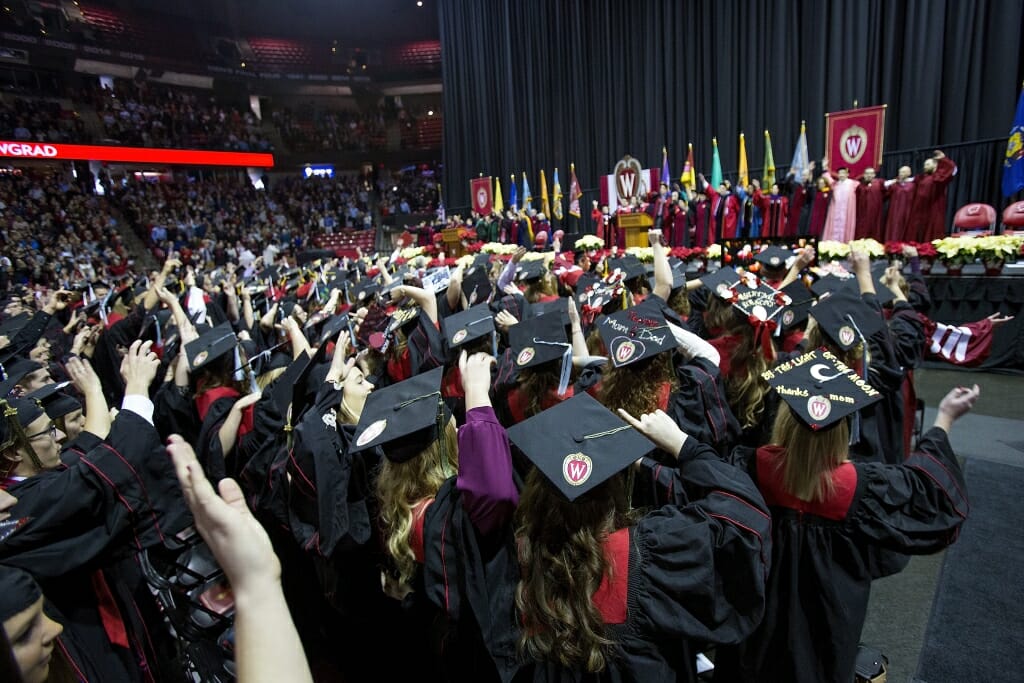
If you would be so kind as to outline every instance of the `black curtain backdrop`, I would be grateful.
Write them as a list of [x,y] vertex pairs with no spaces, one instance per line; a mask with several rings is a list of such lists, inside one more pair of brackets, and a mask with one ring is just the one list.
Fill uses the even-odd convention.
[[444,128],[445,198],[450,211],[469,211],[469,179],[479,174],[499,176],[507,202],[510,175],[527,172],[536,204],[539,208],[539,170],[558,168],[563,192],[567,192],[571,161],[585,190],[583,228],[589,226],[590,199],[596,199],[598,181],[627,152],[649,167],[660,167],[662,146],[668,147],[671,172],[677,180],[692,141],[697,169],[710,176],[712,136],[717,136],[725,174],[738,167],[739,131],[745,132],[751,177],[762,176],[765,128],[770,130],[779,175],[789,166],[802,119],[806,121],[811,159],[823,157],[825,112],[887,103],[883,177],[894,177],[899,166],[909,162],[916,172],[933,149],[942,148],[961,168],[950,190],[950,210],[972,200],[1005,206],[999,190],[1002,159],[1024,71],[1024,2],[1014,0],[544,0],[440,0],[439,8],[444,86]]

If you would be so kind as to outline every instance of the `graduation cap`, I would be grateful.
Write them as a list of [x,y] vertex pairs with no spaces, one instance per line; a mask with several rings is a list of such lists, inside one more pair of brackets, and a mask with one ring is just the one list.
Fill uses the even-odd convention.
[[568,301],[566,298],[560,298],[545,302],[537,302],[529,305],[526,312],[526,318],[546,316],[552,316],[558,319],[564,327],[569,325],[568,311],[567,307]]
[[790,302],[782,312],[779,318],[783,331],[787,331],[803,323],[808,318],[808,313],[816,300],[814,294],[805,285],[802,281],[798,280],[779,290],[789,297]]
[[28,324],[32,316],[28,313],[21,313],[3,321],[0,325],[0,336],[6,336],[9,340],[13,340],[16,335]]
[[598,326],[601,337],[616,368],[651,358],[662,352],[672,350],[677,346],[675,340],[662,313],[648,308],[633,307],[610,315],[601,320]]
[[567,389],[572,368],[572,346],[567,337],[565,327],[555,314],[530,318],[511,327],[509,331],[510,344],[516,369],[522,369],[539,366],[547,362],[561,361],[560,376],[558,390],[559,397],[564,395]]
[[626,281],[645,276],[646,272],[644,265],[635,257],[628,256],[621,258],[609,260],[608,267],[610,271],[619,270],[623,275],[623,280]]
[[810,309],[809,315],[813,317],[826,336],[844,351],[848,350],[880,330],[884,324],[881,314],[863,301],[860,296],[847,289],[843,289],[827,297],[821,298],[815,306]]
[[313,359],[318,357],[319,352],[312,357],[305,351],[287,365],[285,370],[268,388],[271,402],[280,415],[285,416],[290,402],[292,407],[291,418],[288,422],[293,425],[297,423],[306,404],[306,382],[302,380],[311,370],[315,363]]
[[484,253],[476,253],[470,265],[470,270],[471,272],[482,269],[486,272],[490,264],[490,254]]
[[[871,273],[874,284],[877,301],[883,306],[894,300],[895,296],[892,291],[882,280],[889,265],[887,261],[876,261],[871,264]],[[857,291],[859,295],[859,284]]]
[[805,424],[812,430],[819,430],[834,424],[843,418],[881,399],[883,395],[828,350],[816,349],[764,372],[762,376]]
[[351,296],[356,303],[363,304],[372,300],[382,289],[378,283],[371,279],[364,279],[352,287]]
[[72,383],[65,381],[46,385],[29,394],[25,398],[38,402],[51,419],[58,419],[82,408],[81,402],[61,391]]
[[739,283],[741,279],[738,273],[731,267],[725,266],[713,272],[703,275],[701,278],[702,284],[713,293],[722,298],[727,299],[732,299],[732,294],[731,290]]
[[0,405],[4,413],[0,417],[0,445],[10,444],[17,436],[17,429],[12,427],[11,419],[15,419],[23,430],[34,421],[44,414],[43,408],[35,401],[24,398],[5,398],[0,395],[0,401],[6,400],[6,406]]
[[655,445],[588,394],[582,393],[543,411],[532,417],[509,428],[508,437],[525,456],[570,503],[580,498],[655,449]]
[[[350,328],[350,337],[352,337],[351,333],[350,320],[347,314],[340,315],[335,315],[327,319],[322,328],[318,337],[319,344],[323,345],[329,340],[335,337],[344,329]],[[356,340],[352,338],[352,344]]]
[[742,281],[732,289],[735,293],[731,300],[734,306],[751,320],[764,321],[773,320],[785,305],[790,301],[789,297],[760,280],[755,279],[752,283],[747,280]]
[[462,291],[469,305],[473,306],[478,303],[488,302],[494,294],[494,289],[486,269],[477,268],[464,278],[462,284]]
[[530,282],[538,280],[543,277],[546,271],[542,261],[538,260],[522,261],[516,270],[516,280],[521,281]]
[[819,277],[810,287],[812,291],[816,296],[821,297],[837,292],[852,283],[858,287],[856,277],[840,277],[830,273]]
[[405,462],[415,457],[441,436],[445,423],[450,417],[441,395],[442,366],[390,386],[371,392],[368,396],[355,431],[350,449],[353,454],[379,445],[388,459],[394,462]]
[[463,311],[450,315],[442,320],[442,329],[448,349],[452,350],[487,335],[493,335],[495,331],[494,316],[486,302]]
[[276,280],[280,271],[280,266],[270,266],[259,272],[257,276],[258,280],[264,281],[268,279],[272,280]]
[[0,366],[0,398],[7,396],[22,379],[29,374],[44,367],[41,363],[20,356],[16,356],[12,359]]
[[226,354],[236,351],[237,347],[237,337],[230,324],[226,322],[218,326],[204,332],[196,339],[186,344],[185,351],[188,359],[189,371],[194,372],[212,363]]
[[577,300],[581,300],[587,290],[599,285],[602,281],[601,277],[594,273],[587,272],[581,275],[576,282],[575,289]]
[[754,260],[763,266],[770,269],[780,269],[785,268],[789,259],[793,257],[792,251],[775,245],[772,245],[754,255]]
[[[672,277],[672,281],[670,287],[671,292],[675,292],[685,287],[687,282],[686,274],[684,269],[672,267],[670,270]],[[649,279],[650,288],[653,292],[656,282],[656,278],[652,275]]]

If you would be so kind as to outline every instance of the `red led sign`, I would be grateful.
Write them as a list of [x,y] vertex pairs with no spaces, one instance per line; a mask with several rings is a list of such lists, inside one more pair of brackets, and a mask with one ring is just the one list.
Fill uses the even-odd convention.
[[260,153],[128,147],[43,143],[33,142],[0,141],[0,158],[75,160],[135,163],[167,164],[201,166],[222,166],[272,168],[274,164],[273,155],[268,153]]

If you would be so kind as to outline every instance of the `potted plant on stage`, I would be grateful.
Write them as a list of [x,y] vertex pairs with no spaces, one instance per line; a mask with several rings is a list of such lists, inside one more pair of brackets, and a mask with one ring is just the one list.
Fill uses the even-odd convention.
[[986,275],[1000,275],[1006,262],[1015,262],[1024,240],[1024,236],[1006,235],[994,235],[975,238],[976,253],[984,265]]
[[850,252],[850,245],[844,242],[828,240],[818,241],[817,252],[820,261],[824,262],[833,261],[841,261],[847,258]]
[[961,276],[964,265],[974,261],[976,248],[974,244],[976,238],[947,237],[932,241],[932,243],[936,250],[938,259],[944,266],[949,276]]
[[924,242],[922,243],[911,243],[916,247],[920,261],[921,272],[926,274],[930,272],[934,263],[938,256],[938,252],[931,242]]
[[876,240],[871,238],[854,239],[849,245],[852,250],[866,253],[871,260],[878,260],[886,258],[886,249],[884,245]]

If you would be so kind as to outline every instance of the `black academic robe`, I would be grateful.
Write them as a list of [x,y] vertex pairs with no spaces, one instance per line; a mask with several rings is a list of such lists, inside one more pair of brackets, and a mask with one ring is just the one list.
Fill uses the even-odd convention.
[[772,559],[764,620],[754,634],[739,646],[717,650],[715,681],[763,683],[850,683],[853,679],[855,658],[867,608],[871,581],[893,573],[890,553],[927,554],[937,552],[953,542],[969,510],[964,478],[945,431],[935,427],[926,433],[916,452],[901,465],[847,462],[834,471],[835,492],[823,503],[802,502],[786,493],[774,464],[780,453],[776,446],[736,449],[732,459],[755,479],[772,512]]
[[[751,633],[761,619],[770,553],[770,520],[763,500],[746,474],[722,460],[712,449],[688,438],[679,455],[677,472],[658,488],[675,501],[647,514],[635,525],[618,533],[627,535],[615,559],[620,591],[601,614],[616,613],[621,617],[606,625],[608,636],[615,641],[615,651],[603,673],[591,676],[567,670],[553,663],[521,661],[517,646],[520,622],[513,595],[521,574],[511,524],[495,537],[483,538],[476,532],[453,480],[444,485],[427,511],[424,527],[426,553],[425,582],[428,597],[453,620],[450,645],[479,671],[475,679],[456,669],[451,680],[618,681],[696,681],[695,649],[710,644],[738,643]],[[480,646],[491,660],[486,668]]]

